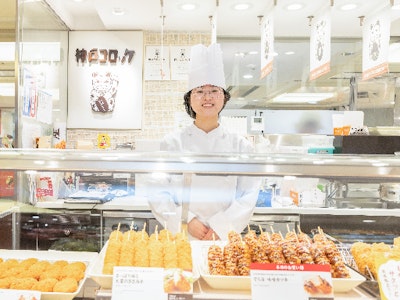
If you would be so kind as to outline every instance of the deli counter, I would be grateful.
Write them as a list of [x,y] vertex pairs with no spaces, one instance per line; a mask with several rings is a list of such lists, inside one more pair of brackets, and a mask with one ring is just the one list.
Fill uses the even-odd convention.
[[[143,153],[128,151],[97,151],[22,149],[5,149],[0,152],[0,172],[7,182],[0,186],[2,231],[1,248],[16,251],[44,250],[79,251],[101,252],[112,231],[133,229],[137,231],[145,230],[149,233],[164,226],[155,219],[147,202],[148,191],[154,188],[157,181],[151,181],[151,186],[143,179],[154,174],[172,174],[190,178],[193,174],[212,176],[244,176],[259,179],[265,189],[267,183],[273,182],[273,195],[269,195],[269,205],[257,205],[248,226],[241,232],[244,236],[248,230],[285,232],[293,229],[311,234],[317,228],[323,228],[327,235],[344,247],[358,241],[392,243],[394,238],[400,236],[399,224],[400,212],[396,192],[397,185],[400,181],[400,158],[395,155],[259,154],[183,154],[160,152]],[[193,297],[197,299],[251,299],[249,292],[213,291],[201,278],[195,283]],[[335,298],[379,299],[375,290],[357,288],[345,293],[335,293]],[[384,185],[392,186],[391,198],[384,198],[381,193]],[[291,192],[297,188],[294,202],[284,195],[289,186]],[[107,291],[99,289],[97,299],[107,299]],[[305,183],[313,182],[311,188],[301,190]],[[298,179],[302,184],[292,184]]]

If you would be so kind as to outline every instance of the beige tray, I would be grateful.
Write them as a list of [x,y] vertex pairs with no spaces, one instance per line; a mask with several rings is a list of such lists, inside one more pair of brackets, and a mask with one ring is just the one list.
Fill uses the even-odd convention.
[[[88,276],[92,279],[104,289],[110,289],[112,288],[113,276],[111,275],[107,275],[102,273],[106,251],[108,244],[108,240],[106,243],[93,264],[92,268],[89,271],[89,272]],[[197,273],[197,269],[193,268],[193,281],[196,281],[200,276],[198,272]],[[195,261],[195,258],[192,252],[193,265]]]
[[[199,257],[196,267],[200,275],[209,286],[214,289],[237,290],[251,290],[251,281],[250,276],[226,276],[210,275],[208,271],[207,258],[208,247],[215,242],[197,242],[193,244],[194,248],[193,252]],[[348,268],[351,278],[333,278],[332,281],[334,292],[347,292],[354,288],[366,280],[366,278],[357,272],[350,268]],[[218,240],[217,244],[223,247],[225,243]]]
[[95,261],[92,267],[89,271],[89,272],[88,276],[101,286],[102,289],[111,289],[112,287],[113,276],[111,275],[107,275],[102,273],[106,251],[108,245],[108,241],[107,241]]
[[73,293],[71,293],[41,292],[41,300],[72,300],[80,291],[88,274],[88,270],[92,267],[92,264],[98,255],[98,252],[59,251],[51,251],[53,250],[45,251],[23,250],[0,250],[0,258],[7,259],[12,259],[23,260],[29,258],[36,258],[40,260],[45,260],[51,262],[59,260],[65,260],[69,262],[78,262],[76,261],[84,262],[87,266],[85,274],[85,278],[80,281],[77,291]]

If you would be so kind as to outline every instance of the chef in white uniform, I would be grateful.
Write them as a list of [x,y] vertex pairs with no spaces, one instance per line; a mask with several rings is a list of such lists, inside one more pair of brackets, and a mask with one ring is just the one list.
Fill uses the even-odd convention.
[[[182,219],[187,222],[187,229],[191,238],[201,240],[226,239],[229,231],[233,230],[240,233],[247,225],[253,212],[258,195],[260,180],[254,177],[222,176],[210,176],[193,174],[190,179],[190,188],[185,189],[183,176],[176,175],[154,182],[152,194],[149,198],[149,203],[156,218],[173,232],[178,232],[181,228]],[[219,114],[231,96],[225,89],[225,81],[222,58],[222,53],[219,44],[213,44],[208,47],[201,45],[193,46],[191,50],[191,59],[188,77],[188,91],[184,96],[184,104],[187,112],[194,120],[192,124],[182,130],[167,135],[161,143],[161,150],[177,152],[216,153],[244,153],[253,152],[253,145],[244,137],[230,132],[219,123]],[[185,196],[189,200],[182,200]]]

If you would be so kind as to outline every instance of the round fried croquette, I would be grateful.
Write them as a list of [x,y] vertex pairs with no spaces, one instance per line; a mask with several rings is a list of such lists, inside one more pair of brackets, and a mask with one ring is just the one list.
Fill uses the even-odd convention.
[[4,278],[0,279],[0,289],[9,289],[11,282],[11,278]]
[[55,284],[53,288],[53,292],[68,293],[70,293],[75,292],[78,288],[78,284],[76,280],[72,278],[65,278]]
[[32,290],[36,290],[42,292],[53,292],[53,289],[58,280],[54,278],[45,278],[47,279],[40,280],[35,283],[32,287]]
[[33,285],[38,281],[33,278],[29,277],[30,278],[15,278],[11,281],[9,289],[25,290],[31,290]]
[[27,269],[32,265],[38,262],[38,259],[36,258],[28,258],[23,260],[22,260],[19,265],[25,269]]

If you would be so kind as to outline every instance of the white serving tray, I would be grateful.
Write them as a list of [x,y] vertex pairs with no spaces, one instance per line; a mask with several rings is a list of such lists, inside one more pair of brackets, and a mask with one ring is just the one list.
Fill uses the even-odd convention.
[[[207,284],[212,288],[220,290],[251,290],[251,281],[250,276],[232,276],[210,275],[208,269],[207,255],[209,246],[213,245],[215,243],[211,241],[209,242],[192,242],[192,250],[198,258],[196,261],[196,265],[197,271]],[[348,292],[366,280],[366,278],[357,272],[350,268],[348,268],[350,274],[350,278],[332,278],[332,282],[334,291],[339,293],[344,292]],[[216,244],[222,247],[226,244],[226,242],[216,241]]]
[[93,263],[98,256],[98,252],[90,252],[68,251],[55,251],[51,250],[47,251],[23,250],[6,250],[0,249],[0,258],[3,258],[3,260],[9,259],[13,259],[22,260],[29,258],[36,258],[39,260],[45,260],[50,262],[54,262],[58,260],[64,260],[70,262],[82,262],[86,264],[87,268],[86,267],[85,277],[79,283],[77,291],[70,293],[44,292],[41,293],[41,300],[72,300],[80,291],[88,274],[88,270],[91,268]]
[[[89,271],[88,276],[101,286],[102,289],[112,289],[113,275],[111,275],[103,274],[102,270],[103,270],[105,256],[108,245],[108,241],[107,241]],[[193,256],[193,246],[192,246],[193,274],[193,280],[194,282],[199,279],[200,276],[195,267],[195,256]]]

